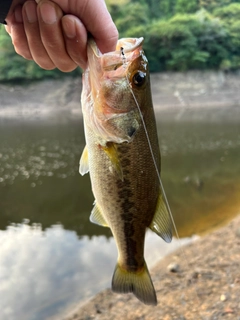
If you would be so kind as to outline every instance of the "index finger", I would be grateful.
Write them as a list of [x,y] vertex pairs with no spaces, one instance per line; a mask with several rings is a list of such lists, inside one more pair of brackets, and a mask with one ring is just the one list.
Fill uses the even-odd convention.
[[[53,0],[52,1],[59,5],[65,14],[71,14],[76,16],[82,21],[88,32],[90,32],[94,38],[101,52],[104,53],[115,50],[116,45],[118,38],[118,32],[116,27],[107,8],[104,0],[83,0],[79,1]],[[40,2],[40,0],[35,1]]]
[[100,0],[95,1],[93,0],[88,0],[85,9],[85,15],[83,11],[82,20],[86,26],[87,30],[91,33],[95,40],[97,45],[102,53],[103,53],[115,50],[118,37],[118,32],[104,1]]

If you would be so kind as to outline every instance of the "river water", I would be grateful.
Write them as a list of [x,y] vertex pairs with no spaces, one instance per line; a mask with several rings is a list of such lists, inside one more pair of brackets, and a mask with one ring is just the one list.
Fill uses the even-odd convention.
[[[26,320],[62,319],[59,315],[64,313],[102,289],[109,287],[117,256],[116,247],[109,230],[89,223],[89,215],[94,201],[88,175],[81,177],[78,172],[79,159],[84,146],[84,138],[81,117],[74,120],[61,120],[50,121],[38,119],[32,120],[0,119],[0,307],[0,319],[11,320],[21,319]],[[162,158],[162,179],[181,239],[170,244],[166,244],[154,234],[147,233],[146,258],[150,266],[190,237],[197,234],[202,234],[217,226],[226,222],[239,212],[240,200],[240,118],[225,122],[223,118],[212,122],[207,118],[203,121],[178,119],[158,115],[157,119]]]

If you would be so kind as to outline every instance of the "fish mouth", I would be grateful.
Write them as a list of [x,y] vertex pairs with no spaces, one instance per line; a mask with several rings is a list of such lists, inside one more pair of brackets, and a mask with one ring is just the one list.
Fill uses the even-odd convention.
[[[142,37],[138,38],[123,38],[119,40],[118,41],[116,47],[116,51],[113,52],[117,54],[122,54],[122,47],[124,50],[124,54],[126,54],[130,53],[134,51],[141,46],[142,46],[144,39],[145,38]],[[108,53],[105,55],[111,54],[111,53],[112,52]]]
[[101,52],[97,46],[96,43],[93,38],[90,38],[88,41],[88,46],[89,46],[96,57],[106,56],[106,57],[110,55],[111,56],[117,54],[117,55],[121,55],[122,54],[122,50],[121,49],[123,48],[125,54],[130,53],[135,50],[143,44],[144,38],[142,37],[138,38],[125,38],[119,39],[116,46],[116,50],[114,51],[103,54]]
[[107,71],[115,71],[123,66],[125,70],[126,70],[131,62],[138,57],[142,52],[142,45],[144,40],[143,36],[139,38],[123,38],[118,40],[115,51],[110,52],[102,54],[95,42],[93,38],[88,39],[88,57],[90,70],[92,66],[97,67],[98,71],[104,72]]

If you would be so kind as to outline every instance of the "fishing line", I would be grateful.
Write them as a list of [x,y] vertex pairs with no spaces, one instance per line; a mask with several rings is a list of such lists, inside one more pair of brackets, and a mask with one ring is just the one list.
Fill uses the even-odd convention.
[[[126,79],[131,93],[138,110],[143,126],[147,141],[148,145],[154,165],[157,175],[164,200],[167,208],[170,215],[171,220],[177,239],[180,240],[180,239],[174,219],[163,185],[160,174],[159,170],[154,154],[149,136],[144,118],[140,108],[139,104],[135,95],[132,89],[132,87],[127,74],[126,75]],[[124,48],[121,47],[121,54],[124,68],[126,68],[126,57],[124,53]],[[182,253],[187,264],[188,269],[190,269],[190,267],[183,249],[179,243],[179,247],[182,252]],[[201,303],[197,292],[195,287],[195,291],[198,301]],[[190,279],[190,283],[192,283],[192,279]],[[203,319],[201,315],[200,313],[201,318]]]
[[123,63],[123,67],[126,68],[127,66],[127,60],[124,52],[124,48],[122,46],[120,49]]
[[[134,99],[136,105],[138,109],[139,114],[143,125],[147,140],[149,148],[154,165],[162,192],[165,202],[166,205],[169,212],[170,216],[177,238],[180,239],[179,236],[170,207],[163,185],[158,167],[156,161],[151,144],[144,118],[137,100],[135,95],[132,89],[131,84],[129,80],[127,73],[126,75],[126,79],[131,93]],[[124,48],[122,47],[120,48],[123,65],[124,68],[128,67],[127,66],[127,60],[124,52]]]

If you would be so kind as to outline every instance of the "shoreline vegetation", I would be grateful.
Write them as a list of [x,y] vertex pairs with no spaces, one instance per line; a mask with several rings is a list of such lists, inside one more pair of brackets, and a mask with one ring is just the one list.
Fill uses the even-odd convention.
[[155,307],[142,305],[132,294],[123,295],[112,293],[109,288],[99,293],[90,300],[76,307],[67,316],[63,316],[59,319],[66,320],[123,320],[196,320],[201,319],[208,320],[229,319],[240,320],[240,304],[239,299],[240,285],[240,210],[238,216],[225,226],[215,230],[178,249],[158,262],[150,271],[157,294],[159,304]]
[[[240,30],[239,16],[240,12],[240,4],[238,0],[126,0],[106,0],[109,11],[118,29],[120,38],[129,37],[144,37],[144,49],[148,58],[151,72],[181,71],[194,70],[224,70],[229,71],[240,69],[240,60],[239,56],[240,48],[239,34]],[[17,79],[23,79],[34,80],[47,78],[53,78],[57,79],[65,77],[65,73],[61,72],[56,69],[47,71],[42,69],[37,65],[31,61],[25,60],[16,54],[13,48],[10,38],[2,26],[0,29],[0,81],[13,81]],[[79,77],[81,72],[80,68],[76,68],[71,74]]]

